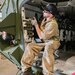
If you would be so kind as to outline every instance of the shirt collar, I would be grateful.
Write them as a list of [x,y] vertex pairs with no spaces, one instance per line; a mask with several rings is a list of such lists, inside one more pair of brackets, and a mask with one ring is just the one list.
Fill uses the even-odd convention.
[[54,17],[49,20],[50,21],[45,21],[46,23],[50,22],[56,18]]

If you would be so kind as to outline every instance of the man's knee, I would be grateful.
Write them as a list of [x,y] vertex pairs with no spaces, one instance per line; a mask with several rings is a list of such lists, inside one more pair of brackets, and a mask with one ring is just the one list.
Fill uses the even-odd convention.
[[27,48],[32,48],[33,47],[33,43],[29,43],[27,46]]

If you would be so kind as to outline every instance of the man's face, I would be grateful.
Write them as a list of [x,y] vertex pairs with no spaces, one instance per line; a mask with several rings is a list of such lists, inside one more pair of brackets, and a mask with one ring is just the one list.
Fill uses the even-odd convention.
[[48,11],[44,10],[43,13],[43,17],[47,18],[50,14]]
[[48,11],[44,10],[43,13],[43,17],[46,18],[54,16]]

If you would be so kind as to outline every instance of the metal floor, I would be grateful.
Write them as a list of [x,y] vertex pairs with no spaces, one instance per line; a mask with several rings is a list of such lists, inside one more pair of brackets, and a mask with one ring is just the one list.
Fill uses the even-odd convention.
[[[55,75],[64,75],[67,74],[65,75],[72,75],[73,72],[75,72],[75,54],[73,53],[74,54],[68,53],[60,53],[60,58],[58,59],[56,59],[54,68],[55,72]],[[15,64],[14,64],[7,59],[3,57],[1,57],[0,60],[0,75],[17,75],[15,74],[19,71],[18,70]],[[60,72],[64,73],[66,74],[63,74],[58,73]]]
[[0,59],[0,75],[16,75],[16,74],[18,70],[16,66],[11,62],[7,59],[3,57]]

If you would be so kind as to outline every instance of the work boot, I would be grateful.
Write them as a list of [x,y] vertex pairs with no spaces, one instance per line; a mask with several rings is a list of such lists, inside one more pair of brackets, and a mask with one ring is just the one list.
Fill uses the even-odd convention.
[[29,68],[22,74],[25,75],[33,75],[31,68]]

